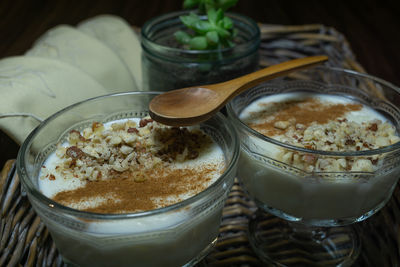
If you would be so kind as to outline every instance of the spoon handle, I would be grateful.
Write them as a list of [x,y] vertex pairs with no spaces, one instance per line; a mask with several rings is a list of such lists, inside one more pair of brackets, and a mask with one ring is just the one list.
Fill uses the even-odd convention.
[[212,85],[212,89],[219,93],[221,96],[226,97],[228,101],[237,95],[244,91],[261,83],[282,75],[311,66],[316,65],[328,60],[328,57],[323,55],[319,56],[314,56],[296,59],[277,64],[240,77],[227,82],[223,82],[218,84]]

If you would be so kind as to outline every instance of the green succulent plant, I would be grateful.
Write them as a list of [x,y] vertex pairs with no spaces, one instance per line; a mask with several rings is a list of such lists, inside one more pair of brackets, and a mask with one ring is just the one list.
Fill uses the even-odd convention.
[[224,12],[225,11],[236,4],[238,0],[184,0],[183,4],[183,8],[188,9],[192,9],[196,8],[198,9],[200,13],[206,14],[206,11],[212,8],[217,9],[221,8]]
[[190,31],[179,31],[175,32],[175,38],[182,44],[188,48],[194,50],[204,50],[215,49],[234,46],[233,40],[236,34],[236,30],[234,29],[232,20],[224,15],[224,11],[233,6],[237,3],[237,0],[185,0],[183,4],[183,8],[193,8],[197,7],[198,13],[191,12],[189,15],[181,16],[180,18],[182,22]]

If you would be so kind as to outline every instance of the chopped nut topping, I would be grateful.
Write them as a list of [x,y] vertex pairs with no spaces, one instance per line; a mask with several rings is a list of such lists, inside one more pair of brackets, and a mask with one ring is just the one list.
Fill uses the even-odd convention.
[[145,119],[141,119],[139,123],[140,128],[141,127],[144,127],[149,123],[154,121],[151,119],[147,119],[143,118]]
[[346,145],[350,146],[354,146],[356,143],[354,140],[350,139],[346,139],[345,144]]
[[287,129],[290,124],[288,121],[278,121],[274,123],[274,127],[282,130]]
[[61,173],[84,180],[88,180],[92,181],[111,178],[119,173],[128,172],[131,174],[135,181],[141,182],[146,179],[143,173],[156,167],[174,161],[194,160],[198,157],[202,149],[207,149],[208,145],[212,143],[211,138],[199,130],[194,129],[190,131],[186,128],[170,127],[159,124],[148,117],[140,120],[138,129],[135,122],[128,120],[122,123],[113,123],[109,129],[105,129],[104,125],[98,122],[94,122],[91,127],[85,129],[81,132],[86,136],[84,138],[79,131],[73,130],[69,133],[68,140],[72,145],[66,148],[60,145],[55,154],[64,159],[64,163],[58,171]]
[[378,125],[376,123],[372,123],[368,128],[368,130],[375,131],[379,130],[378,129]]
[[[313,123],[304,130],[290,129],[281,137],[284,142],[294,145],[314,150],[335,151],[360,151],[380,148],[394,143],[400,141],[400,137],[396,135],[394,127],[390,124],[386,122],[376,121],[361,123],[361,124],[344,120],[340,122],[337,120],[322,124]],[[279,160],[310,171],[373,171],[373,167],[378,164],[379,159],[369,159],[359,158],[353,162],[353,159],[318,158],[312,159],[307,156],[297,157],[298,160],[288,159],[286,152],[282,151],[277,159]],[[339,164],[339,160],[343,160],[343,162]]]
[[138,133],[139,131],[135,128],[128,128],[127,132],[130,133]]
[[82,150],[76,146],[73,146],[69,147],[66,151],[66,155],[74,159],[76,159],[81,158],[84,154]]
[[[280,141],[297,146],[313,150],[332,151],[359,151],[375,149],[390,145],[400,141],[395,129],[389,122],[383,122],[379,120],[374,120],[367,122],[357,123],[344,118],[347,112],[360,110],[363,106],[359,104],[339,104],[323,103],[316,99],[309,98],[300,100],[291,100],[287,102],[268,103],[259,104],[266,109],[251,114],[248,125],[263,134],[271,137],[278,136]],[[374,166],[379,164],[379,159],[355,158],[340,159],[331,157],[319,157],[297,152],[290,152],[283,148],[276,159],[304,170],[311,171],[372,171]]]

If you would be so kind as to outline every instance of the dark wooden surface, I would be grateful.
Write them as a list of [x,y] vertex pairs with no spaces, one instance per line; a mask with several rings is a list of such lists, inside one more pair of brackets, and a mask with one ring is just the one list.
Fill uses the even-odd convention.
[[[307,0],[299,1],[277,0],[239,0],[239,4],[232,10],[249,16],[259,22],[271,24],[296,25],[316,23],[334,27],[346,36],[357,59],[365,68],[367,72],[400,86],[400,51],[400,8],[396,1],[376,0],[353,1],[349,0]],[[168,12],[181,9],[182,0],[94,0],[90,1],[56,0],[27,1],[21,0],[0,0],[0,58],[23,54],[41,34],[50,28],[60,24],[68,24],[75,25],[82,20],[100,14],[108,13],[121,16],[131,24],[139,26],[152,17]],[[18,146],[1,131],[0,136],[0,167],[4,164],[5,160],[16,157]]]

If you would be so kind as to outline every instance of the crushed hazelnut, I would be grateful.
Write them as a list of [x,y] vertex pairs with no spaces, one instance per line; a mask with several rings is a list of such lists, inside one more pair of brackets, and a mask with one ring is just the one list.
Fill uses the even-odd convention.
[[84,153],[81,149],[76,146],[73,146],[69,147],[66,151],[66,155],[74,159],[81,158],[84,154]]
[[274,123],[274,127],[279,129],[284,130],[288,128],[290,124],[289,121],[278,121]]
[[148,119],[144,118],[140,120],[139,125],[140,127],[144,127],[149,123],[154,121],[152,119]]
[[[248,125],[263,134],[273,137],[278,135],[280,141],[297,146],[312,150],[335,151],[359,151],[375,149],[393,144],[400,141],[395,129],[389,122],[383,122],[379,120],[374,120],[367,122],[358,123],[350,121],[344,117],[347,112],[359,110],[363,107],[359,104],[337,104],[323,103],[316,99],[311,98],[303,100],[264,104],[266,108],[265,111],[253,114],[254,118],[250,117]],[[284,162],[305,170],[318,171],[372,171],[374,166],[379,165],[379,158],[371,159],[359,157],[357,159],[351,158],[342,159],[330,157],[318,158],[314,155],[307,154],[296,152],[291,152],[284,150],[278,155],[277,160]]]
[[138,133],[139,131],[135,128],[128,128],[127,132],[130,133]]
[[171,127],[165,126],[155,122],[148,117],[140,120],[139,124],[140,128],[136,128],[136,123],[130,120],[120,123],[113,123],[110,129],[106,129],[102,123],[95,122],[89,127],[83,130],[87,138],[81,138],[81,133],[75,130],[70,131],[68,141],[73,143],[74,145],[67,147],[59,146],[56,152],[57,155],[65,160],[61,168],[56,168],[59,173],[69,173],[73,176],[82,180],[97,180],[109,178],[113,172],[129,172],[133,174],[135,181],[143,182],[146,178],[142,173],[154,169],[156,166],[177,160],[181,161],[186,160],[192,160],[198,157],[202,149],[207,149],[207,146],[212,143],[211,138],[199,130],[194,129],[190,131],[186,128]]
[[372,123],[368,128],[368,130],[375,131],[379,130],[378,129],[378,127],[377,123]]

